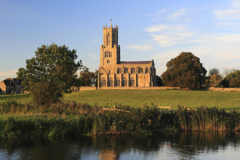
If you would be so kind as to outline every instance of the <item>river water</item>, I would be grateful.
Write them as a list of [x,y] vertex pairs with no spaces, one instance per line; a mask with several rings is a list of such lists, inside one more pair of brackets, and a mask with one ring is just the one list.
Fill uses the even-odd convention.
[[51,139],[19,140],[4,140],[0,141],[0,160],[13,160],[17,159],[22,160],[83,160],[90,159],[95,160],[99,159],[106,160],[144,160],[173,159],[171,160],[180,159],[235,159],[240,159],[240,133],[210,132],[211,133],[195,132],[184,132],[180,133],[173,133],[161,134],[154,136],[101,136],[85,137],[71,138]]

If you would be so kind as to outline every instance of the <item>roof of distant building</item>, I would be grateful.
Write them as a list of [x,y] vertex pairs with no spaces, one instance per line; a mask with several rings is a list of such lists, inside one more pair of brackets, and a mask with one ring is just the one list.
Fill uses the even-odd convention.
[[153,61],[122,61],[118,64],[148,64],[152,62]]

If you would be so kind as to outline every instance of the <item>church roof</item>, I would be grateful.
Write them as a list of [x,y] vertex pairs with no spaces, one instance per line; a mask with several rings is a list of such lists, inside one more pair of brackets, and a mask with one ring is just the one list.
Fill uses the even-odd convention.
[[153,61],[122,61],[118,64],[148,64],[152,62]]

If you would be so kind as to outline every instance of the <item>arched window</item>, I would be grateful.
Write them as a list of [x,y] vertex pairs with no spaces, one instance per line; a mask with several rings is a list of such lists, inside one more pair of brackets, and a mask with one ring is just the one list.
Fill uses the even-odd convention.
[[108,32],[107,37],[107,45],[110,45],[110,34]]
[[108,61],[107,59],[107,63],[110,63],[109,59]]
[[135,68],[131,68],[131,73],[135,73]]
[[105,57],[107,57],[107,52],[105,50]]
[[148,68],[146,66],[145,71],[145,73],[148,73]]
[[130,80],[130,86],[135,86],[135,81],[134,77],[131,77]]
[[124,73],[128,73],[128,68],[124,68]]
[[102,77],[101,80],[101,86],[106,86],[106,81],[105,77]]
[[120,78],[118,77],[116,77],[116,86],[120,86]]
[[125,77],[123,77],[123,86],[127,86],[127,78]]
[[109,77],[109,86],[114,86],[113,79],[112,77]]
[[143,68],[139,67],[138,69],[138,73],[143,73]]
[[121,68],[117,68],[117,73],[121,73]]

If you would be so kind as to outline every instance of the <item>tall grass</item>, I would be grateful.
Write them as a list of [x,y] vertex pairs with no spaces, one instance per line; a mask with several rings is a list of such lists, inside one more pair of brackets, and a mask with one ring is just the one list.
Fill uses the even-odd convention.
[[177,110],[172,111],[159,109],[157,106],[145,106],[141,108],[132,108],[128,106],[116,106],[118,111],[101,110],[103,108],[97,105],[93,106],[74,102],[59,103],[49,107],[41,106],[35,106],[30,103],[22,104],[14,101],[11,101],[0,103],[0,137],[8,139],[15,138],[53,137],[74,136],[78,135],[91,134],[142,134],[146,135],[157,134],[163,131],[240,131],[240,113],[234,110],[230,112],[225,112],[225,110],[220,110],[214,107],[212,108],[200,107],[195,110],[188,110],[184,107],[179,106]]

